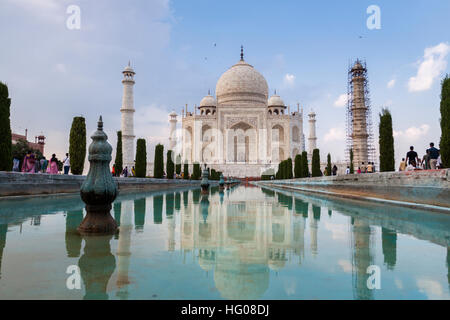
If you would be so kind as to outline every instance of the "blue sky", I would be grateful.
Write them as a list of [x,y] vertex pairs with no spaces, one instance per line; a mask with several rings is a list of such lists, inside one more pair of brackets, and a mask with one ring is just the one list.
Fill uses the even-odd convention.
[[[213,92],[219,76],[239,59],[240,44],[244,45],[245,59],[266,77],[271,93],[275,89],[293,109],[298,100],[307,112],[312,108],[317,114],[318,145],[324,158],[329,151],[334,159],[344,158],[345,107],[340,106],[339,97],[347,91],[347,69],[350,60],[360,57],[366,60],[369,72],[374,130],[376,134],[379,110],[387,105],[393,114],[397,164],[411,144],[422,154],[430,141],[439,142],[440,134],[439,117],[440,81],[449,70],[449,1],[385,1],[178,1],[156,0],[145,1],[69,0],[1,0],[0,5],[0,36],[2,43],[0,54],[0,80],[9,85],[12,102],[12,130],[19,133],[28,128],[31,137],[42,132],[47,136],[46,155],[56,152],[61,158],[68,148],[68,138],[72,118],[80,114],[86,117],[89,134],[94,131],[97,118],[102,113],[112,146],[116,143],[115,131],[120,129],[120,110],[122,91],[121,72],[130,59],[137,73],[135,89],[135,129],[137,137],[145,137],[149,143],[149,156],[153,158],[153,145],[158,142],[164,142],[168,133],[167,113],[174,109],[179,112],[186,102],[192,109],[211,88]],[[66,26],[68,5],[79,5],[81,12],[81,30],[69,30]],[[381,30],[369,30],[366,25],[368,5],[378,5],[381,10]],[[306,135],[308,127],[305,122],[304,131]]]

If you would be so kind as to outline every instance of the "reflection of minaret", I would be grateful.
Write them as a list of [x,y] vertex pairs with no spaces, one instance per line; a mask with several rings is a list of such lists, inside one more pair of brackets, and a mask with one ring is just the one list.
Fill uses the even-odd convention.
[[8,225],[6,224],[0,224],[0,280],[1,278],[1,273],[2,261],[3,251],[5,247],[6,243],[6,234],[8,229]]
[[299,263],[301,263],[301,259],[303,258],[304,254],[304,236],[305,224],[305,220],[302,216],[296,215],[294,215],[293,230],[293,237],[294,253],[299,256]]
[[396,256],[397,240],[397,236],[396,232],[389,229],[383,228],[382,229],[382,249],[384,257],[384,262],[387,266],[388,269],[393,270],[396,264]]
[[146,198],[141,198],[143,199],[134,200],[134,212],[135,228],[138,232],[142,232],[145,222]]
[[153,216],[154,224],[161,224],[163,219],[162,216],[163,204],[164,200],[164,196],[162,195],[155,195],[153,198],[153,211],[154,209]]
[[[121,216],[121,226],[120,226],[118,246],[117,252],[118,262],[117,285],[119,289],[116,295],[122,299],[128,299],[128,291],[129,277],[128,279],[131,250],[130,252],[131,240],[131,235],[133,226],[132,221],[132,210],[130,210],[131,206],[134,203],[130,200],[128,201],[123,201],[122,204],[124,210]],[[135,210],[138,210],[142,204],[138,203],[136,205],[136,201],[144,200],[144,213],[145,211],[145,199],[141,199],[139,200],[135,200]],[[135,221],[136,219],[136,211],[135,212]]]
[[[167,194],[166,195],[166,214],[168,230],[168,251],[174,251],[175,245],[175,217],[173,216],[174,210],[175,200],[174,195],[173,193],[169,193]],[[180,195],[177,193],[175,197]]]
[[78,264],[80,269],[81,276],[83,280],[86,290],[84,298],[86,300],[97,299],[106,300],[110,297],[106,293],[108,282],[116,267],[115,257],[111,254],[110,241],[113,236],[109,235],[107,236],[87,236],[83,237],[85,241],[84,253],[79,260]]
[[[310,238],[311,244],[310,242],[311,251],[311,255],[316,256],[318,252],[317,237],[318,224],[318,220],[314,215],[315,211],[317,211],[316,207],[311,204],[309,207],[310,227]],[[319,220],[320,218],[320,210],[319,212]]]
[[82,209],[77,211],[67,211],[66,216],[66,223],[65,240],[67,255],[69,257],[79,257],[81,249],[82,241],[82,236],[78,233],[77,229],[83,219],[83,213]]
[[353,259],[354,299],[373,299],[372,290],[368,289],[367,284],[368,275],[367,273],[367,269],[372,263],[372,258],[370,250],[370,240],[371,230],[370,226],[356,218],[353,221]]
[[447,274],[449,289],[450,287],[450,247],[447,247],[447,266],[448,274]]

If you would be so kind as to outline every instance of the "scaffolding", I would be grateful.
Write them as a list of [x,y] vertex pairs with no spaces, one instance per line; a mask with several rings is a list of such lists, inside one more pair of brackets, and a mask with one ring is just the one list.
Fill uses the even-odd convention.
[[346,131],[346,158],[349,163],[350,161],[350,151],[353,147],[353,139],[355,116],[354,118],[353,110],[355,102],[354,99],[354,83],[353,78],[358,77],[363,78],[363,84],[364,88],[363,90],[364,98],[363,96],[364,104],[366,109],[365,114],[367,138],[367,153],[368,159],[367,161],[375,163],[376,168],[378,164],[375,153],[374,138],[372,124],[372,115],[370,99],[370,92],[368,82],[368,76],[366,62],[363,60],[358,59],[353,63],[349,62],[348,70],[347,93]]

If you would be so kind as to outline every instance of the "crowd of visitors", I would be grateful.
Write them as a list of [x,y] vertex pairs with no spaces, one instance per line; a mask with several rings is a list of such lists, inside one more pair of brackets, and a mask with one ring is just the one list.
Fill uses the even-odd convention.
[[[39,173],[58,174],[59,172],[58,159],[56,158],[56,154],[53,154],[49,162],[44,155],[39,160],[37,154],[30,151],[24,156],[21,166],[20,164],[20,160],[16,158],[13,158],[13,172],[35,173]],[[67,174],[69,173],[70,163],[69,156],[66,152],[66,157],[64,161],[64,173]]]
[[400,162],[399,171],[427,170],[432,170],[441,169],[442,165],[440,153],[440,150],[435,147],[433,142],[430,143],[430,148],[426,149],[426,151],[422,159],[419,157],[413,146],[410,147],[410,151],[407,151],[406,158],[402,158],[402,161]]

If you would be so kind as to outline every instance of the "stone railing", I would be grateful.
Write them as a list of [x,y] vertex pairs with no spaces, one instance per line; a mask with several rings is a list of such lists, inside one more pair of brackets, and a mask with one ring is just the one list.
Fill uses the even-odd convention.
[[[0,172],[0,197],[9,196],[17,196],[36,195],[70,193],[78,193],[83,182],[86,176],[81,176],[57,174],[53,175],[49,174],[40,174],[9,172]],[[165,190],[174,188],[189,187],[200,187],[200,180],[195,181],[178,179],[133,178],[115,177],[115,180],[121,193],[131,191],[135,192],[159,190]],[[212,186],[219,183],[216,181],[211,181]]]
[[442,170],[429,170],[398,172],[388,172],[368,174],[358,174],[335,176],[327,176],[311,178],[282,180],[265,181],[257,182],[256,184],[292,189],[300,191],[322,193],[329,193],[340,196],[374,198],[391,200],[412,203],[431,205],[450,208],[450,169],[444,169]]

